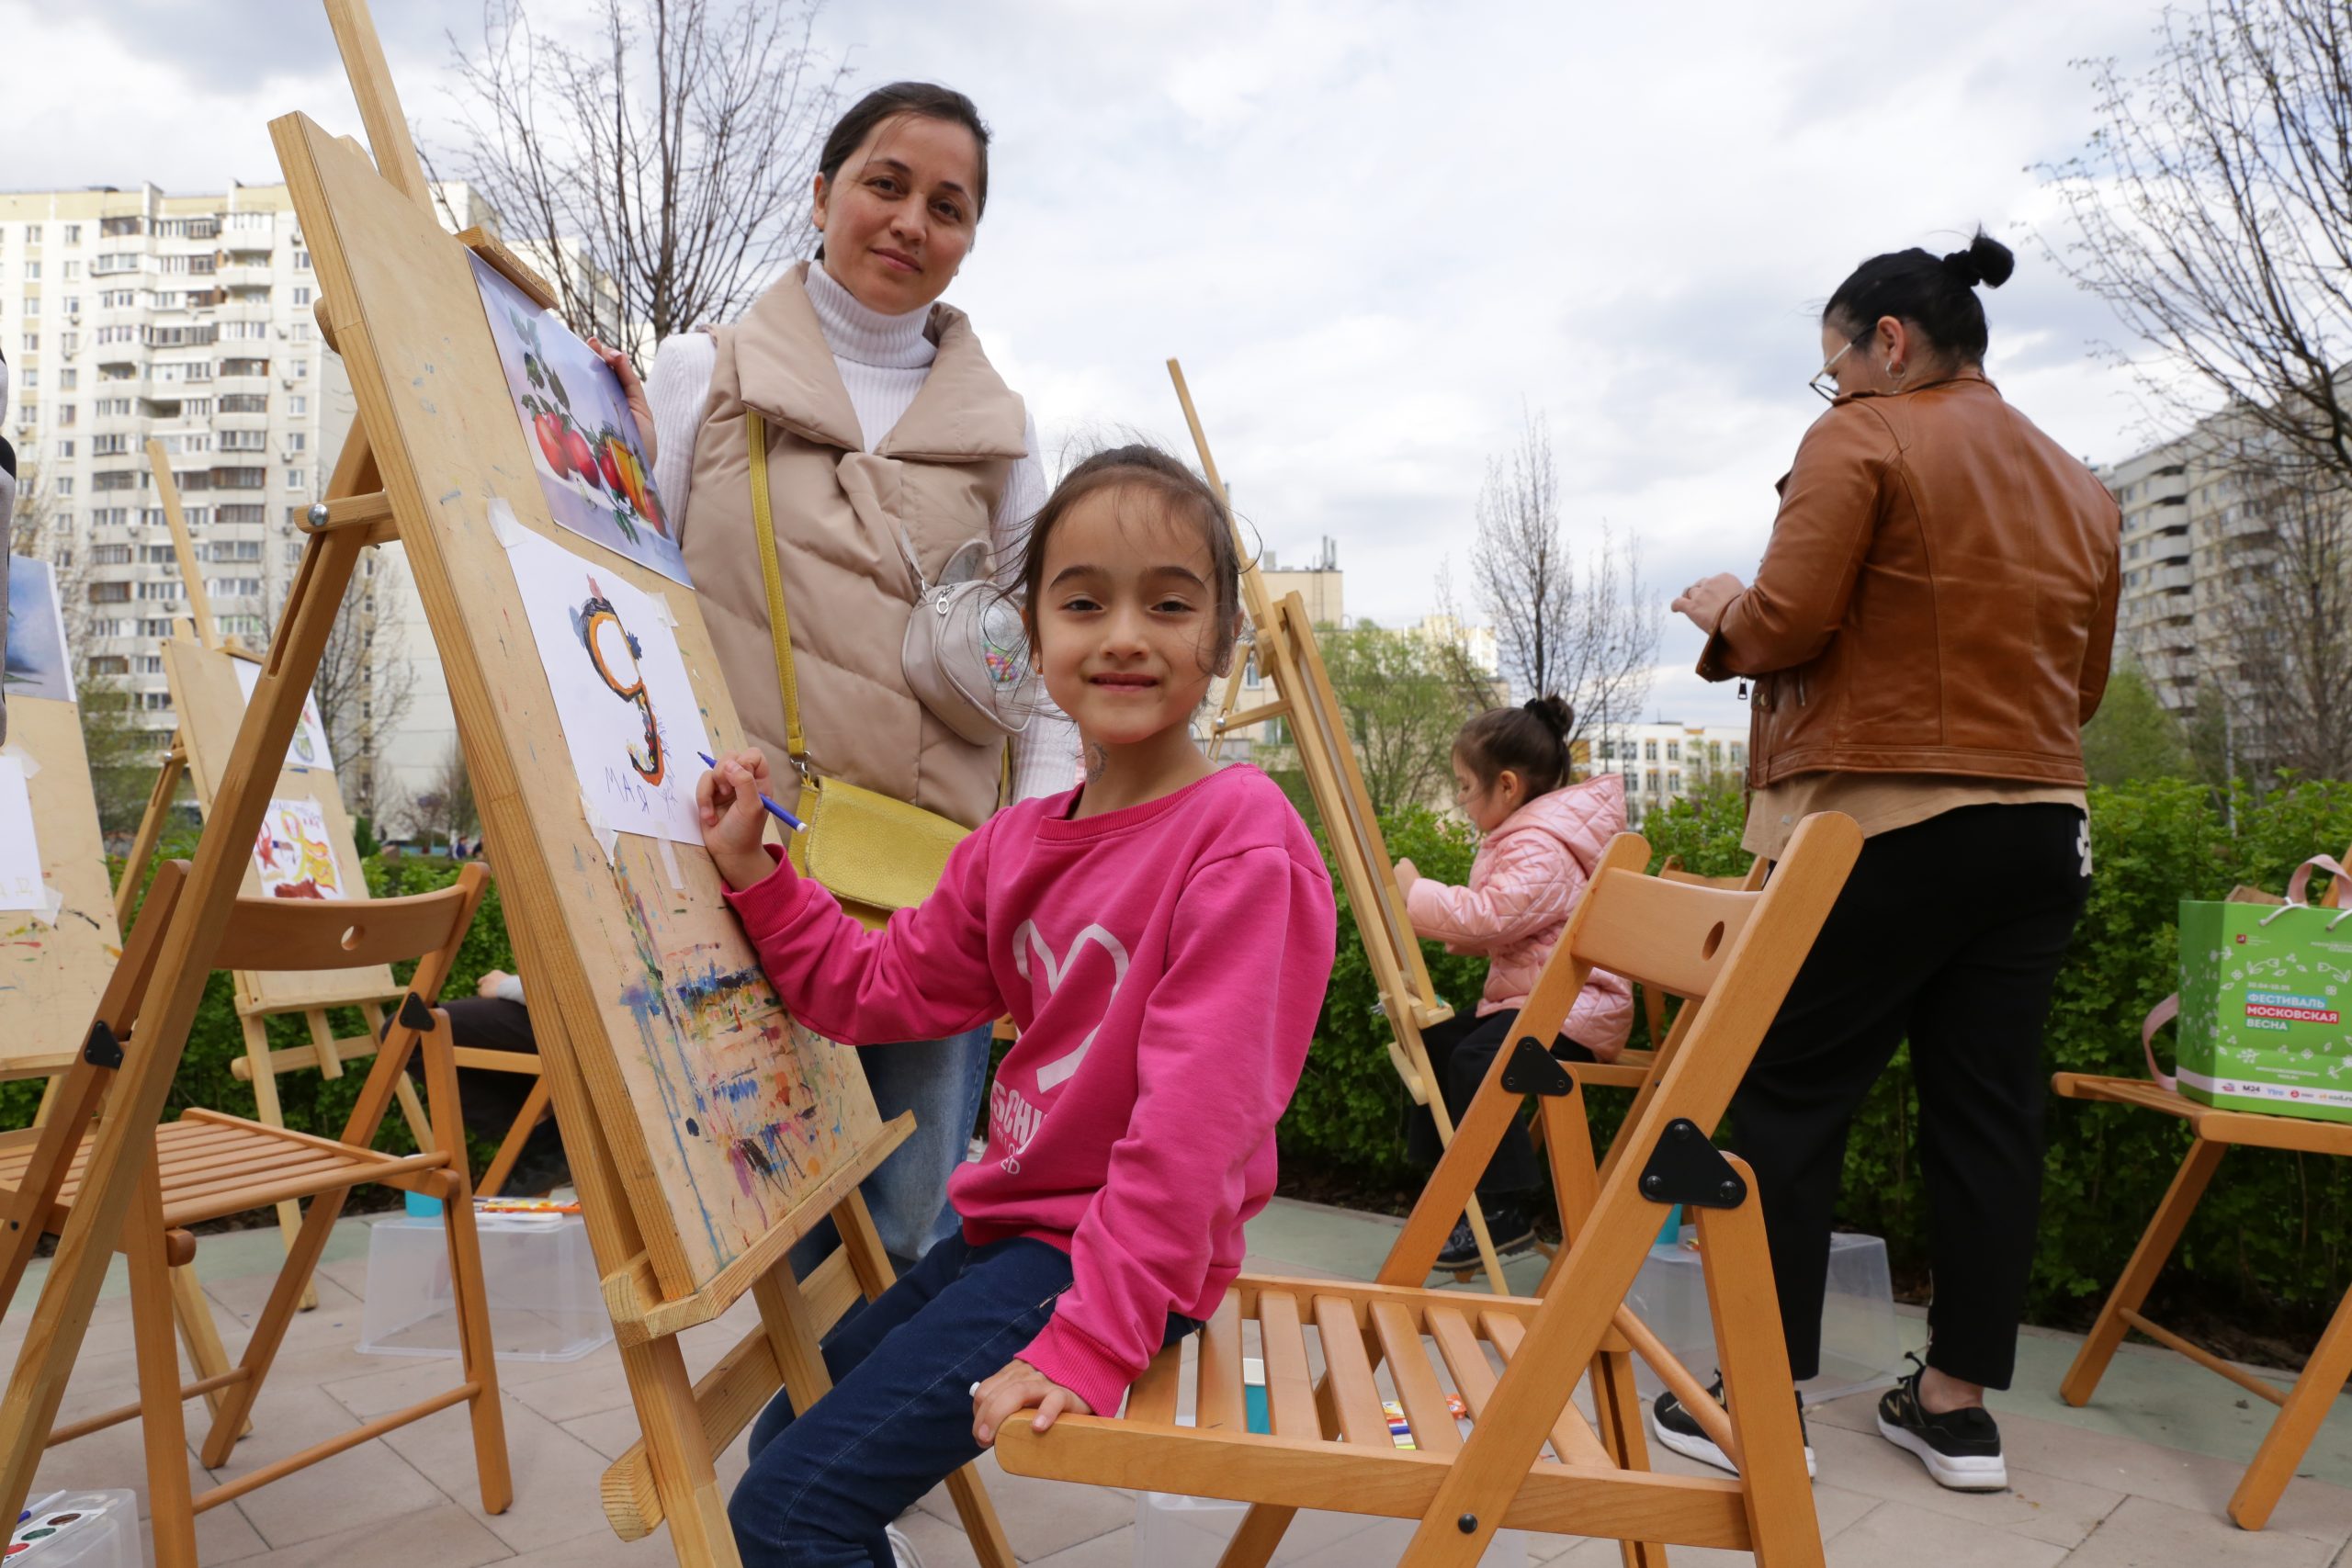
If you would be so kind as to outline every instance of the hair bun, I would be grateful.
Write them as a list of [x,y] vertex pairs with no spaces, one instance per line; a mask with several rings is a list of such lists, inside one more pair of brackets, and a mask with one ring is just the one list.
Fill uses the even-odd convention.
[[1565,699],[1555,694],[1527,700],[1522,705],[1523,710],[1535,716],[1564,742],[1574,725],[1574,709]]
[[1980,227],[1966,249],[1949,254],[1942,258],[1942,265],[1965,287],[1973,288],[1981,285],[1998,288],[2014,272],[2015,259],[2012,251],[1983,231]]

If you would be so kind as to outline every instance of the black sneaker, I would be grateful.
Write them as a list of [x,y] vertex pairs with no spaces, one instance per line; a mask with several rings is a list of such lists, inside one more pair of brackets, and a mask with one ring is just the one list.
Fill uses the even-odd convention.
[[1918,1387],[1927,1367],[1914,1355],[1915,1371],[1882,1397],[1876,1421],[1882,1437],[1918,1457],[1937,1483],[1956,1491],[1983,1492],[2006,1490],[2007,1483],[2000,1437],[1996,1419],[1982,1406],[1966,1407],[1941,1414],[1928,1414],[1919,1401]]
[[[1534,1243],[1533,1226],[1526,1210],[1517,1203],[1489,1203],[1485,1206],[1485,1218],[1498,1258],[1526,1252]],[[1441,1270],[1476,1269],[1482,1262],[1474,1234],[1466,1217],[1457,1221],[1434,1266]]]
[[[1652,1430],[1659,1444],[1679,1454],[1736,1474],[1737,1467],[1670,1391],[1659,1394],[1652,1408]],[[1808,1478],[1816,1474],[1816,1456],[1810,1443],[1800,1403],[1799,1413],[1801,1437],[1805,1438],[1804,1461]],[[1723,1382],[1719,1374],[1708,1393],[1720,1406],[1724,1402]]]

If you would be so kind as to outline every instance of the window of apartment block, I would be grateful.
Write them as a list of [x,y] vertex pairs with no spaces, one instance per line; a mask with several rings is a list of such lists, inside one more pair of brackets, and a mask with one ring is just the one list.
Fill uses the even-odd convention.
[[[1650,739],[1644,742],[1645,759],[1651,761],[1658,761],[1658,742],[1655,739]],[[1653,782],[1651,787],[1655,791],[1655,772],[1651,775]]]
[[60,476],[51,482],[52,492],[61,497],[72,496],[74,492],[74,479],[70,476]]
[[221,504],[215,509],[215,521],[221,525],[258,525],[265,522],[264,509],[261,505],[243,503]]
[[127,565],[131,563],[131,547],[126,544],[95,544],[90,550],[90,562],[95,565]]
[[134,489],[134,474],[128,469],[96,473],[93,477],[93,490],[96,491],[121,491]]
[[183,399],[182,409],[182,417],[189,419],[202,419],[210,417],[214,408],[213,399],[206,398]]
[[129,449],[129,438],[127,434],[117,434],[96,435],[92,438],[92,452],[94,456],[125,455]]
[[1679,794],[1681,789],[1681,775],[1679,770],[1668,770],[1667,776],[1667,788],[1668,794]]
[[28,331],[23,335],[21,344],[23,351],[29,353],[38,352],[40,345],[40,335],[38,332]]
[[228,451],[262,451],[266,449],[266,432],[259,430],[231,430],[219,433],[220,450]]
[[1659,793],[1659,772],[1656,769],[1649,769],[1646,773],[1646,792],[1654,796]]
[[299,249],[293,252],[292,265],[295,271],[309,271],[311,267],[310,254],[306,250]]
[[309,306],[312,303],[313,290],[307,287],[297,287],[292,291],[292,303],[297,306]]
[[172,635],[172,622],[168,617],[161,619],[144,619],[137,623],[141,629],[140,635],[153,637],[166,637]]
[[303,416],[307,414],[307,395],[289,395],[288,412],[293,416]]
[[143,674],[164,674],[163,659],[156,655],[141,655],[134,660],[137,672]]
[[140,694],[143,708],[148,711],[170,711],[172,707],[171,694],[166,691],[150,691]]
[[1665,749],[1665,756],[1668,761],[1679,761],[1679,741],[1670,739],[1666,742]]
[[212,594],[222,598],[258,597],[262,592],[262,583],[258,578],[220,578],[210,580],[209,590]]
[[78,353],[80,333],[74,331],[66,331],[60,334],[60,353],[69,355]]
[[25,265],[25,276],[28,281],[40,279],[42,276],[41,267],[42,264],[37,260],[28,260]]
[[307,450],[307,435],[302,433],[297,432],[288,434],[287,437],[287,450],[293,452],[302,452]]
[[131,585],[126,582],[96,582],[89,585],[88,594],[91,604],[128,603],[130,598]]
[[24,237],[27,244],[35,245],[42,243],[43,238],[42,225],[29,223],[25,226]]
[[175,602],[182,597],[181,584],[174,581],[143,582],[137,584],[137,599],[143,601]]
[[94,655],[85,660],[85,669],[88,675],[95,677],[130,674],[130,661],[127,657],[119,655]]
[[[151,544],[141,547],[141,558],[150,564],[176,564],[175,547],[170,544]],[[142,513],[142,519],[153,525],[160,525],[164,521],[160,510]]]
[[82,264],[77,260],[69,260],[63,263],[62,277],[69,281],[81,279],[83,274]]
[[[78,369],[72,367],[66,367],[60,370],[58,377],[58,388],[62,390],[78,389]],[[72,334],[65,334],[68,341],[67,352],[71,352],[70,342]]]
[[290,491],[301,491],[307,489],[307,470],[300,468],[288,468],[284,470],[284,487]]

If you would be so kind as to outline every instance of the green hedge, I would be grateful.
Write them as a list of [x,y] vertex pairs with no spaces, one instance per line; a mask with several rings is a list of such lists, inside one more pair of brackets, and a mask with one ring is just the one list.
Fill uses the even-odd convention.
[[[2277,889],[2304,855],[2352,840],[2352,785],[2307,784],[2257,800],[2243,792],[2225,804],[2199,784],[2160,780],[2091,791],[2095,873],[2090,902],[2060,980],[2046,1047],[2050,1068],[2139,1075],[2138,1021],[2175,984],[2177,903],[2181,897],[2219,897],[2241,881]],[[2352,1275],[2352,1161],[2243,1150],[2233,1155],[2189,1229],[2169,1280],[2213,1310],[2243,1316],[2249,1325],[2308,1325],[2330,1310]],[[2032,1312],[2040,1321],[2075,1321],[2119,1273],[2180,1158],[2186,1138],[2174,1123],[2150,1115],[2052,1099]],[[1422,1178],[1404,1154],[1405,1096],[1385,1055],[1387,1028],[1343,892],[1337,960],[1319,1033],[1280,1135],[1285,1163],[1372,1186],[1410,1191]],[[1842,1223],[1886,1237],[1898,1271],[1925,1267],[1927,1219],[1913,1148],[1917,1105],[1902,1056],[1859,1112],[1848,1147]],[[229,1070],[243,1047],[225,974],[209,982],[173,1094],[174,1103],[251,1111],[253,1091]],[[1657,856],[1678,852],[1694,871],[1741,871],[1738,800],[1720,797],[1653,813],[1643,826]],[[1385,825],[1392,852],[1442,880],[1465,879],[1475,844],[1462,825],[1415,809]],[[297,1073],[279,1079],[289,1126],[338,1133],[362,1079]],[[470,933],[449,989],[467,995],[482,970],[514,966],[494,886]],[[388,896],[445,886],[458,873],[452,863],[410,857],[366,862],[371,890]],[[1428,958],[1439,993],[1461,1006],[1476,1005],[1484,961],[1446,955],[1431,945]],[[0,1128],[28,1123],[39,1086],[0,1085]],[[1623,1095],[1596,1094],[1597,1135],[1605,1142],[1623,1111]],[[297,1046],[306,1038],[298,1019],[276,1023],[273,1043]],[[405,1149],[408,1133],[394,1115],[379,1141],[387,1149]],[[167,844],[166,853],[192,853],[186,841]]]
[[[2225,804],[2199,784],[2165,779],[2090,792],[2095,874],[2089,903],[2059,981],[2045,1047],[2050,1069],[2143,1076],[2138,1026],[2149,1007],[2175,987],[2177,905],[2182,897],[2218,898],[2240,882],[2278,890],[2301,859],[2352,840],[2352,785],[2305,784],[2258,800],[2243,791]],[[2243,1150],[2231,1156],[2184,1241],[2167,1286],[2253,1327],[2308,1326],[2334,1308],[2352,1269],[2344,1241],[2352,1224],[2352,1162],[2314,1156]],[[2047,1128],[2046,1180],[2031,1309],[2038,1321],[2077,1321],[2116,1279],[2185,1151],[2186,1134],[2168,1118],[2052,1098]],[[1344,1170],[1369,1185],[1415,1188],[1421,1176],[1407,1160],[1401,1134],[1404,1097],[1382,1050],[1385,1023],[1369,1013],[1375,991],[1343,897],[1340,953],[1323,1023],[1301,1089],[1281,1128],[1284,1160]],[[1917,1098],[1901,1055],[1857,1114],[1847,1153],[1841,1224],[1886,1237],[1898,1274],[1925,1269],[1928,1221],[1914,1145]],[[1655,811],[1642,826],[1657,858],[1678,852],[1692,870],[1726,874],[1745,869],[1736,796]],[[1471,845],[1464,831],[1418,814],[1391,824],[1392,847],[1431,874],[1456,881],[1466,873]],[[1482,969],[1476,961],[1441,957],[1429,947],[1438,992],[1459,1006],[1476,1000]],[[1611,1133],[1626,1097],[1603,1091],[1593,1098],[1600,1136]]]

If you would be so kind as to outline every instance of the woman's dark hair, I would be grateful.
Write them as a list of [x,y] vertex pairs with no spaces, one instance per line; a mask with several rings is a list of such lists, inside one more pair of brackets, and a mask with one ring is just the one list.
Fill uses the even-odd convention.
[[1546,794],[1568,781],[1570,762],[1567,737],[1574,725],[1574,709],[1563,697],[1550,694],[1517,706],[1486,709],[1463,725],[1453,749],[1484,789],[1491,789],[1504,771],[1515,772],[1524,784],[1526,800]]
[[960,91],[932,83],[897,82],[874,89],[860,98],[831,129],[821,148],[817,169],[830,186],[850,157],[883,122],[906,114],[961,125],[971,132],[977,143],[977,187],[973,193],[975,223],[984,214],[988,191],[988,152],[991,134],[972,100]]
[[1080,501],[1103,491],[1127,491],[1156,499],[1167,515],[1187,521],[1198,528],[1211,558],[1211,586],[1216,601],[1214,622],[1202,650],[1202,667],[1213,674],[1226,673],[1240,627],[1239,551],[1221,502],[1206,482],[1176,458],[1150,445],[1138,443],[1099,451],[1081,461],[1066,475],[1028,525],[1020,573],[1021,591],[1034,640],[1036,627],[1035,609],[1042,598],[1047,545],[1053,530]]
[[1968,367],[1981,364],[1988,343],[1986,321],[1976,286],[1999,287],[2011,276],[2015,265],[2012,251],[1979,230],[1967,248],[1939,257],[1918,248],[1877,255],[1864,262],[1841,284],[1824,308],[1822,319],[1857,343],[1871,335],[1880,319],[1890,317],[1916,325],[1937,349]]

